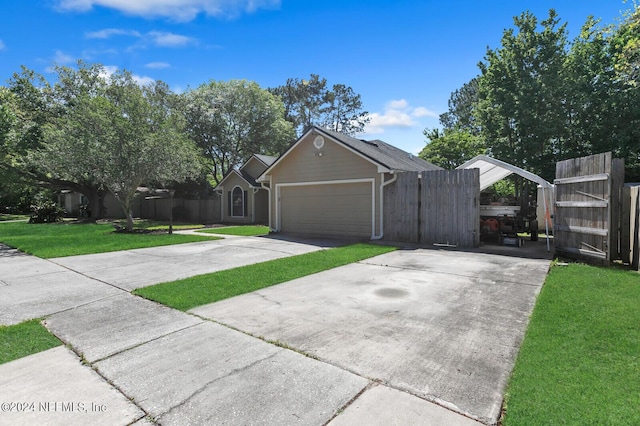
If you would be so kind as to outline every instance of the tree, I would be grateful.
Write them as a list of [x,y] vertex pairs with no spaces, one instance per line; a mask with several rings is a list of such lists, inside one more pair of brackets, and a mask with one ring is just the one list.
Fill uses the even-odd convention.
[[91,181],[93,185],[106,187],[118,200],[127,218],[127,230],[131,231],[133,227],[132,205],[138,187],[144,184],[163,186],[174,181],[178,182],[197,173],[197,161],[195,148],[185,135],[183,116],[176,111],[174,96],[163,82],[155,82],[141,88],[128,71],[119,71],[109,75],[101,65],[87,66],[80,62],[78,69],[62,67],[55,68],[59,79],[53,95],[64,112],[45,126],[44,136],[45,142],[44,148],[33,152],[32,158],[39,166],[53,175],[74,182]]
[[100,218],[103,211],[101,200],[107,189],[97,182],[91,173],[80,176],[73,176],[65,171],[58,173],[42,164],[40,152],[46,149],[45,128],[52,125],[59,118],[64,115],[67,108],[73,104],[74,96],[80,92],[79,85],[85,85],[89,75],[96,80],[99,70],[94,67],[81,66],[77,73],[84,78],[75,78],[76,72],[67,72],[65,68],[57,68],[58,80],[55,86],[51,86],[42,76],[24,67],[19,73],[15,73],[9,83],[9,89],[16,99],[15,105],[18,116],[18,125],[15,130],[15,139],[11,154],[13,159],[11,171],[14,179],[22,181],[27,185],[32,185],[53,190],[69,189],[84,195],[89,199],[93,219]]
[[423,150],[420,152],[419,157],[423,159],[446,169],[454,169],[477,155],[481,155],[486,153],[486,147],[482,140],[477,136],[465,131],[450,129],[446,129],[443,131],[436,129],[425,129],[423,133],[429,141]]
[[474,115],[474,109],[478,100],[478,78],[474,77],[473,79],[452,93],[448,102],[448,111],[440,115],[439,120],[441,125],[446,129],[456,129],[465,131],[474,134],[479,134],[480,130]]
[[554,159],[563,154],[558,152],[563,146],[562,142],[566,137],[564,78],[564,68],[567,52],[566,24],[560,25],[556,12],[550,9],[548,18],[540,22],[528,11],[513,19],[517,30],[505,29],[501,42],[503,47],[495,50],[488,49],[484,62],[480,62],[481,75],[478,80],[478,99],[474,115],[485,139],[491,141],[491,154],[500,159],[551,179],[555,171]]
[[327,85],[327,80],[311,73],[309,80],[289,78],[285,85],[270,89],[270,92],[280,97],[284,103],[285,111],[285,119],[292,123],[299,137],[310,125],[319,125],[348,135],[352,135],[362,132],[365,126],[370,120],[368,112],[363,110],[361,96],[355,93],[351,87],[341,84],[334,84],[330,90]]
[[217,184],[232,169],[239,166],[253,154],[279,155],[294,137],[292,125],[284,119],[285,113],[282,101],[268,91],[260,88],[257,83],[244,80],[232,80],[228,82],[212,81],[182,94],[182,109],[186,118],[188,135],[196,144],[204,155],[212,161],[213,176]]

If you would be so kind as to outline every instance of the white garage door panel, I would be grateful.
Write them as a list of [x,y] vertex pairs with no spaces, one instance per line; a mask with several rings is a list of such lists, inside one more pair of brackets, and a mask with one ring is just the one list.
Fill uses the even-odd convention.
[[328,184],[297,186],[286,186],[280,188],[280,200],[281,231],[291,233],[317,235],[371,237],[372,233],[372,187],[370,182],[360,183]]

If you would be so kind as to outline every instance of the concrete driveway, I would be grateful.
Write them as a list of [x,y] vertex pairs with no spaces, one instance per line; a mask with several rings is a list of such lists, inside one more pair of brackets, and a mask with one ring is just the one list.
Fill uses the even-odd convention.
[[200,242],[114,252],[50,259],[54,263],[128,291],[141,287],[236,267],[310,252],[333,246],[337,242],[325,241],[305,241],[301,242],[265,237],[249,237],[225,236],[224,239]]
[[[549,260],[511,257],[473,252],[421,249],[398,251],[195,309],[191,312],[270,341],[276,341],[333,365],[385,384],[386,393],[397,389],[430,401],[471,418],[490,424],[495,423],[499,416],[504,389],[511,371],[533,307],[549,267]],[[374,395],[367,391],[358,401],[373,399],[367,410],[372,418],[382,418],[391,407],[387,406],[389,395]],[[356,404],[345,411],[344,416],[353,416]],[[343,421],[339,415],[335,420],[336,425]]]
[[0,325],[16,324],[25,320],[42,317],[106,298],[141,287],[240,266],[314,251],[333,246],[337,242],[325,241],[311,241],[299,242],[273,238],[239,237],[230,236],[223,239],[175,245],[87,255],[57,258],[45,260],[25,254],[0,243]]
[[476,425],[475,419],[490,424],[497,421],[503,390],[534,304],[550,262],[470,252],[437,250],[402,250],[192,310],[189,315],[128,294],[130,289],[179,278],[321,249],[333,244],[319,241],[296,242],[270,238],[234,237],[223,240],[121,252],[42,260],[0,246],[0,324],[11,324],[28,318],[46,317],[45,325],[68,345],[0,365],[0,401],[81,401],[82,407],[107,406],[107,411],[72,413],[42,411],[29,413],[0,412],[0,424],[87,424],[153,424],[217,424],[386,425],[391,424]]

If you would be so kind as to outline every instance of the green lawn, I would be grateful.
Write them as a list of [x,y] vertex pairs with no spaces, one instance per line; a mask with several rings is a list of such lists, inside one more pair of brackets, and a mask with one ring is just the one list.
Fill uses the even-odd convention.
[[33,224],[18,222],[0,223],[0,242],[30,254],[43,258],[59,257],[133,249],[209,240],[216,237],[191,235],[142,233],[138,234],[115,233],[112,224],[85,224],[77,223]]
[[27,220],[29,219],[29,215],[9,214],[0,214],[0,222],[4,221],[23,220]]
[[368,244],[355,244],[260,263],[217,272],[171,282],[163,283],[135,290],[134,293],[174,308],[186,311],[194,307],[214,302],[329,269],[348,264],[395,250],[394,247],[383,246]]
[[[169,223],[165,221],[159,221],[144,219],[135,219],[134,222],[134,229],[143,229],[151,231],[161,230],[168,231],[169,227]],[[204,228],[204,224],[195,224],[179,222],[174,221],[172,226],[174,231],[176,230],[197,229]],[[126,219],[118,220],[112,222],[116,222],[122,226],[126,226]]]
[[50,334],[46,328],[41,325],[39,319],[35,319],[11,326],[0,326],[0,364],[4,363],[26,356],[58,346],[62,344],[56,337]]
[[214,234],[230,235],[245,236],[260,236],[269,234],[269,227],[261,225],[249,225],[245,226],[231,226],[218,228],[214,228],[204,229],[198,230],[198,232]]
[[504,425],[571,424],[580,425],[611,424],[640,424],[640,327],[640,275],[636,272],[574,264],[566,266],[553,266],[538,299],[506,393]]

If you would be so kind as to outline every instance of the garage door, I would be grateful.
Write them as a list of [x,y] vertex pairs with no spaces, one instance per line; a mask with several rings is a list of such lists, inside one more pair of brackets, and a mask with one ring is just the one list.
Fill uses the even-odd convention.
[[280,219],[280,228],[282,232],[308,235],[329,236],[372,237],[372,186],[371,182],[324,184],[295,186],[281,186],[279,211]]

